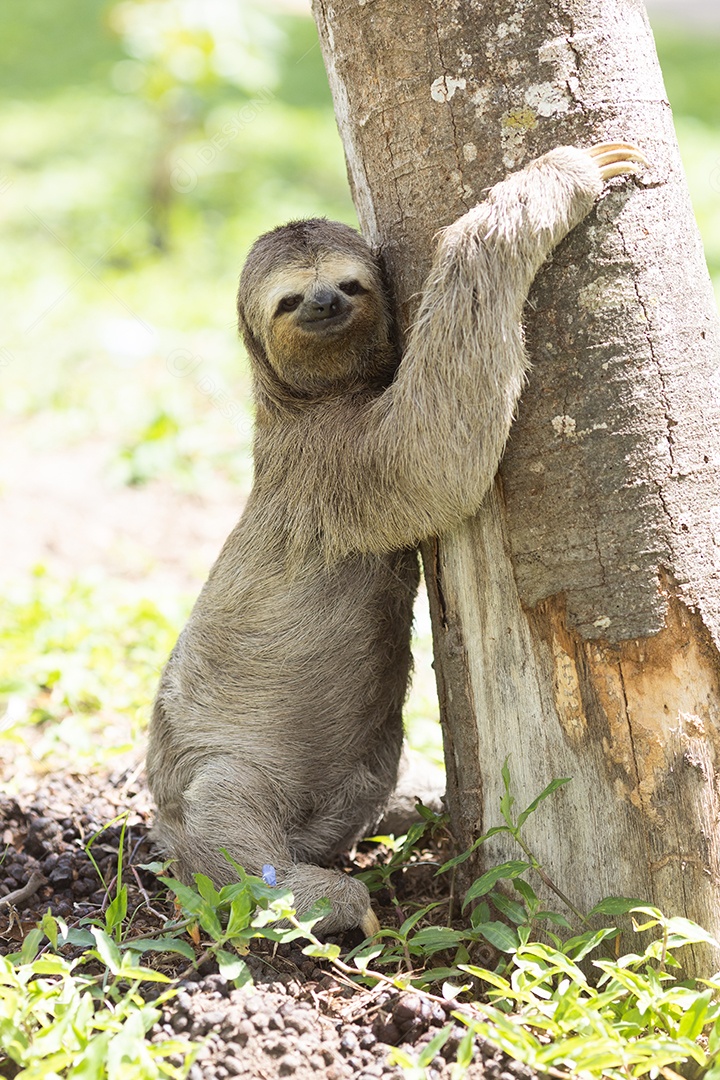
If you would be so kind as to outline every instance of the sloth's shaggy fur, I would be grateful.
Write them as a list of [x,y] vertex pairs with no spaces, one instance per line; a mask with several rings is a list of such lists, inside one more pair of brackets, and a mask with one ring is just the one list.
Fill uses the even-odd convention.
[[410,668],[410,628],[419,572],[415,547],[421,539],[449,530],[477,509],[496,472],[527,370],[521,327],[522,310],[532,279],[552,248],[588,213],[601,189],[603,173],[589,152],[560,147],[493,188],[485,201],[443,231],[404,355],[399,365],[380,265],[362,239],[345,225],[318,219],[291,223],[257,239],[241,275],[238,303],[240,325],[253,367],[257,411],[254,485],[245,512],[224,546],[164,671],[155,707],[148,760],[149,779],[158,808],[156,834],[184,877],[201,870],[219,884],[234,879],[221,847],[253,873],[272,863],[279,883],[292,887],[300,911],[326,895],[334,906],[321,929],[374,928],[366,886],[344,874],[320,866],[359,838],[382,814],[395,785],[403,736],[401,714]]

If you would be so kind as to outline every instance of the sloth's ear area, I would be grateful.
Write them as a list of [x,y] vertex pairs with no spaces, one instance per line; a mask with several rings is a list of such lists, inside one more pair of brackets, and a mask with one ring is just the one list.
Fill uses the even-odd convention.
[[267,364],[267,356],[263,345],[259,338],[254,334],[247,319],[242,302],[238,299],[237,309],[238,315],[238,329],[251,359],[258,363]]

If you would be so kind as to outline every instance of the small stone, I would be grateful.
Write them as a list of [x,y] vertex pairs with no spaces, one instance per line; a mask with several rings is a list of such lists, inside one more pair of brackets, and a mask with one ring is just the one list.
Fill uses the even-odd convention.
[[214,973],[205,978],[204,982],[206,989],[216,992],[220,998],[228,996],[231,988],[227,979],[219,973]]
[[225,1055],[224,1062],[225,1066],[229,1074],[234,1075],[238,1075],[242,1072],[244,1067],[241,1061],[233,1055]]
[[285,1017],[285,1025],[300,1034],[305,1034],[312,1031],[313,1025],[310,1020],[296,1012]]
[[369,1030],[365,1030],[359,1038],[359,1045],[361,1049],[368,1050],[372,1048],[376,1044],[377,1040],[374,1034]]
[[255,1030],[251,1021],[244,1018],[237,1026],[235,1037],[240,1045],[241,1046],[245,1046],[249,1039],[255,1036]]
[[226,1017],[226,1011],[218,1008],[205,1013],[203,1019],[207,1028],[215,1028],[223,1024]]
[[49,881],[52,886],[56,888],[65,886],[69,884],[73,881],[73,871],[69,859],[61,856],[56,866],[49,876]]
[[529,1077],[533,1074],[526,1064],[520,1061],[512,1060],[507,1063],[506,1067],[507,1071],[523,1078]]
[[265,1051],[269,1056],[278,1057],[287,1053],[289,1049],[289,1046],[287,1040],[280,1038],[276,1038],[267,1041],[264,1046]]
[[431,1009],[427,1000],[416,994],[406,994],[399,997],[392,1008],[392,1018],[395,1024],[402,1030],[414,1026],[425,1028],[431,1019]]
[[339,1042],[341,1052],[345,1054],[353,1054],[358,1048],[358,1041],[357,1037],[353,1031],[347,1030],[342,1035]]
[[378,1040],[389,1045],[398,1045],[401,1038],[401,1034],[399,1029],[396,1024],[391,1021],[384,1021],[378,1018],[373,1025],[373,1032]]
[[278,1072],[280,1076],[293,1074],[302,1064],[300,1057],[296,1054],[288,1053],[278,1062]]

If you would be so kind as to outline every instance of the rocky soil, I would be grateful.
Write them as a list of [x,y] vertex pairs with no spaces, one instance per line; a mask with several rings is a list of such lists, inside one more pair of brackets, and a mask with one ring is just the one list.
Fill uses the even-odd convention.
[[[452,1005],[410,993],[350,987],[324,965],[303,955],[298,944],[276,946],[261,940],[248,958],[255,984],[235,990],[207,959],[197,971],[181,959],[172,973],[181,976],[180,993],[166,1005],[153,1037],[161,1041],[174,1034],[203,1043],[189,1074],[191,1080],[223,1080],[227,1077],[270,1080],[280,1077],[373,1080],[403,1077],[402,1069],[387,1060],[392,1046],[399,1046],[414,1056],[451,1018]],[[157,934],[174,913],[154,875],[139,866],[154,857],[147,838],[149,808],[141,776],[126,774],[107,777],[48,776],[31,796],[0,796],[0,836],[4,856],[0,864],[0,952],[16,952],[23,937],[48,908],[74,926],[86,917],[101,916],[109,897],[88,854],[88,846],[107,885],[112,891],[121,825],[108,825],[119,813],[130,810],[125,838],[126,864],[123,877],[129,889],[129,911],[134,913],[131,933],[143,936]],[[469,1079],[518,1080],[531,1077],[530,1071],[485,1045],[477,1044]],[[426,1070],[428,1080],[449,1077],[463,1027],[458,1024],[441,1052]],[[396,916],[392,907],[383,908],[380,894],[380,919],[391,926]],[[413,888],[426,889],[433,875],[414,874]],[[13,1080],[13,1066],[0,1055],[0,1076]],[[406,882],[397,882],[404,901],[413,899]],[[358,939],[349,934],[339,942],[349,949]]]

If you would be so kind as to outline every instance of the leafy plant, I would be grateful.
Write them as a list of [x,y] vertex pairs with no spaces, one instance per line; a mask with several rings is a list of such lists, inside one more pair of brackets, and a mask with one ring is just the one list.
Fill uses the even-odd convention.
[[[452,969],[427,969],[410,982],[420,992],[434,979],[449,978],[461,973],[472,981],[443,987],[445,993],[465,999],[452,1014],[468,1030],[458,1049],[454,1076],[461,1077],[472,1060],[474,1040],[477,1036],[534,1069],[562,1080],[566,1077],[627,1079],[646,1075],[676,1080],[673,1067],[691,1062],[711,1080],[720,1080],[720,978],[682,981],[675,951],[698,943],[720,948],[711,935],[688,919],[664,916],[661,911],[638,900],[615,897],[605,899],[584,917],[545,874],[521,833],[529,816],[567,779],[555,780],[516,817],[507,759],[503,768],[503,794],[500,807],[505,824],[491,829],[467,851],[443,864],[437,873],[444,874],[463,862],[489,837],[505,831],[518,843],[527,859],[509,861],[489,870],[474,881],[464,897],[463,911],[475,900],[482,901],[471,911],[470,927],[448,933],[450,928],[425,928],[413,936],[406,933],[405,948],[431,956],[433,940],[459,945]],[[563,940],[546,928],[544,942],[531,938],[539,922],[572,931],[571,923],[558,913],[542,910],[536,893],[522,875],[536,871],[548,888],[560,896],[586,929]],[[633,929],[639,933],[657,932],[645,949],[617,957],[601,951],[611,942],[616,945],[622,940],[617,926],[593,928],[590,921],[599,916],[633,915]],[[393,1059],[402,1066],[409,1080],[423,1080],[432,1057],[448,1038],[441,1031],[414,1060],[406,1051],[395,1051]],[[479,935],[496,947],[500,955],[494,969],[462,961],[462,950],[470,948]],[[512,885],[521,898],[516,901],[494,887],[502,882]],[[375,966],[385,964],[391,950],[373,955]],[[491,905],[506,921],[490,920]],[[593,980],[582,966],[583,962],[596,972]]]
[[487,987],[487,1004],[474,1003],[473,1016],[460,1009],[454,1014],[472,1032],[537,1070],[559,1076],[611,1077],[620,1080],[647,1075],[655,1076],[670,1066],[693,1060],[713,1080],[720,1076],[720,1007],[714,995],[720,986],[718,979],[681,982],[667,969],[680,967],[673,951],[701,942],[717,945],[709,934],[686,919],[664,917],[657,908],[639,907],[628,901],[629,911],[647,918],[633,927],[638,931],[660,928],[661,934],[642,953],[591,961],[599,976],[594,984],[577,964],[616,931],[610,928],[550,946],[533,941],[519,947],[504,974],[469,965],[463,969]]
[[[20,1069],[17,1080],[35,1080],[72,1074],[90,1080],[150,1080],[163,1077],[178,1078],[186,1075],[199,1048],[183,1039],[147,1040],[146,1035],[161,1016],[161,1005],[176,993],[171,987],[149,1004],[140,988],[145,983],[169,984],[172,980],[159,972],[137,965],[137,954],[129,950],[123,955],[113,940],[97,926],[88,934],[95,945],[70,961],[57,953],[48,955],[38,950],[45,936],[56,949],[73,940],[64,921],[47,914],[40,925],[26,936],[20,953],[0,958],[0,1051]],[[185,1059],[181,1068],[169,1060],[179,1055]],[[103,972],[98,975],[88,970],[99,963]]]

